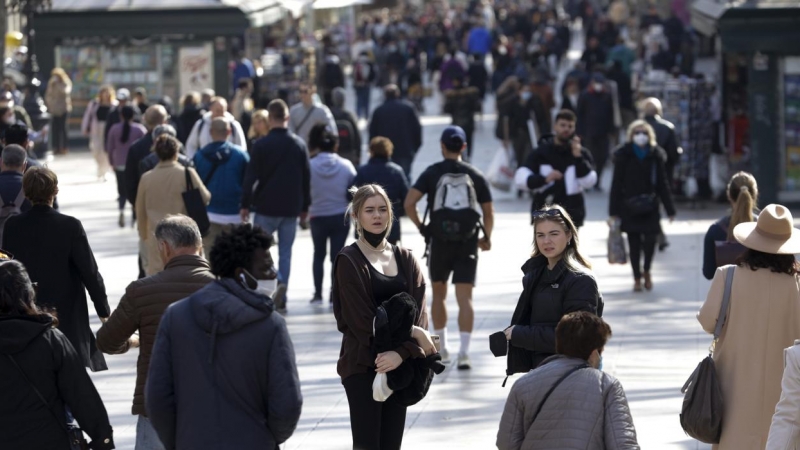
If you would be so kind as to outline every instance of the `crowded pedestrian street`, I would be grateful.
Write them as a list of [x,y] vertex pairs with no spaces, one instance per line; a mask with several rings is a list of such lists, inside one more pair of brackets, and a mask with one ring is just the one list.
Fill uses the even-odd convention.
[[[724,210],[711,205],[701,211],[682,206],[675,223],[664,225],[672,243],[654,268],[654,291],[635,296],[630,291],[629,267],[607,264],[607,196],[601,192],[587,195],[588,219],[580,233],[606,304],[604,316],[613,329],[613,337],[604,354],[603,369],[619,379],[625,388],[642,449],[695,449],[710,448],[685,436],[678,419],[682,400],[680,389],[700,359],[706,355],[711,340],[694,319],[711,284],[701,276],[703,237],[708,227]],[[517,199],[514,194],[496,192],[497,223],[492,251],[481,253],[474,299],[476,315],[472,371],[459,371],[452,367],[436,378],[426,398],[408,411],[404,448],[433,449],[446,445],[466,449],[491,449],[496,439],[499,419],[510,387],[518,376],[510,378],[506,388],[501,387],[505,374],[505,358],[494,358],[489,349],[488,335],[507,327],[521,289],[521,265],[530,255],[532,238],[528,199]],[[304,398],[303,412],[296,432],[282,449],[345,449],[351,447],[347,401],[335,369],[341,338],[325,296],[323,307],[308,305],[313,289],[311,266],[312,244],[309,232],[298,233],[293,258],[294,279],[286,319],[295,349]],[[112,310],[135,274],[138,239],[133,229],[110,227],[116,221],[115,190],[111,182],[98,184],[87,167],[94,163],[88,153],[76,152],[50,164],[59,175],[60,189],[59,200],[63,213],[81,218],[105,279]],[[91,374],[112,420],[118,449],[133,449],[136,417],[130,414],[130,400],[136,375],[136,350],[109,359],[109,371]],[[423,116],[424,144],[414,165],[413,178],[424,168],[442,158],[436,142],[449,120],[444,116]],[[485,171],[498,144],[491,134],[495,124],[488,113],[476,130],[474,164]],[[402,219],[403,243],[419,256],[424,252],[425,243],[407,220]],[[99,319],[92,317],[93,330],[100,328]],[[454,317],[447,326],[457,330]],[[452,293],[447,302],[456,307]]]
[[488,449],[509,450],[790,450],[800,448],[800,259],[800,90],[800,58],[787,42],[797,42],[800,8],[791,2],[700,0],[205,0],[108,2],[104,0],[22,0],[0,3],[0,21],[5,20],[0,103],[0,450],[215,450],[242,449],[315,450]]

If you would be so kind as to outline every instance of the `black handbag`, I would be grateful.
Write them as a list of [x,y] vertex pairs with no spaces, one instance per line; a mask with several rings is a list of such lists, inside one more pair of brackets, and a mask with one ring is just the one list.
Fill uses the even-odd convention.
[[89,446],[80,428],[76,426],[68,427],[62,421],[53,411],[50,406],[41,393],[31,381],[13,357],[7,354],[7,356],[23,378],[29,385],[46,408],[56,420],[62,429],[66,433],[70,446],[70,450],[89,450]]
[[183,200],[187,211],[187,215],[195,221],[202,236],[206,236],[210,227],[210,223],[205,203],[199,189],[194,187],[189,171],[189,167],[185,167],[186,191],[182,193]]
[[685,395],[680,416],[680,423],[686,434],[695,439],[704,443],[715,444],[719,443],[722,431],[723,415],[724,406],[721,388],[712,356],[728,314],[728,309],[735,266],[727,268],[723,299],[714,333],[714,339],[709,349],[709,355],[700,363],[684,385],[681,391]]
[[648,215],[658,211],[659,207],[658,198],[657,194],[655,193],[657,184],[657,177],[656,168],[658,161],[654,159],[652,167],[651,185],[653,189],[653,193],[646,194],[642,194],[627,198],[625,202],[626,209],[630,216],[634,217]]
[[[723,241],[715,241],[715,257],[716,267],[722,267],[720,266],[735,264],[738,259],[747,249],[745,246],[735,241],[730,241],[727,240]],[[722,229],[727,235],[729,226],[728,224],[723,224]]]

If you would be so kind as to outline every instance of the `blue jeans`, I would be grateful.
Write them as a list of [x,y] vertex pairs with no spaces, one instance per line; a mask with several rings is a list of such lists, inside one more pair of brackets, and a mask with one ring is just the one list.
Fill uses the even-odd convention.
[[339,214],[331,216],[315,217],[310,220],[310,227],[314,246],[313,267],[313,271],[315,291],[314,298],[321,298],[324,273],[324,262],[327,255],[326,245],[330,239],[330,260],[332,264],[340,251],[344,246],[349,233],[350,225],[349,221],[345,219],[344,214]]
[[367,87],[355,87],[356,95],[356,112],[357,118],[361,118],[368,119],[370,116],[371,87],[367,86]]
[[165,450],[165,448],[161,442],[159,437],[150,420],[146,416],[139,415],[136,430],[135,450]]
[[278,282],[288,286],[288,283],[291,269],[292,247],[295,240],[298,224],[298,217],[283,217],[267,216],[256,214],[254,220],[254,224],[260,227],[273,236],[277,231],[278,259]]

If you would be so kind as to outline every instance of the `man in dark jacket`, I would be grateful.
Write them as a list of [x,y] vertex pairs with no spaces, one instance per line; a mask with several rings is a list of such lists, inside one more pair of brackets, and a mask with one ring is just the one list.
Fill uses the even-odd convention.
[[[661,117],[662,111],[661,102],[656,98],[651,97],[645,100],[643,107],[645,121],[654,129],[658,146],[665,150],[667,157],[665,166],[667,182],[670,190],[675,189],[674,180],[674,175],[676,167],[680,160],[680,156],[681,152],[674,126],[671,122],[665,120]],[[658,247],[660,251],[664,251],[670,244],[662,230],[658,238]]]
[[577,112],[577,132],[583,143],[592,153],[597,173],[597,182],[595,189],[600,190],[603,172],[609,156],[610,137],[615,128],[613,99],[606,86],[605,79],[601,74],[593,74],[591,86],[579,97]]
[[335,88],[339,87],[343,88],[345,85],[345,77],[339,57],[335,54],[331,53],[324,56],[324,62],[323,69],[320,73],[320,85],[322,90],[324,104],[330,107],[333,105],[333,99],[332,95]]
[[107,322],[97,332],[97,347],[106,354],[124,354],[133,347],[140,347],[132,413],[139,416],[136,431],[136,443],[155,443],[160,441],[146,415],[144,393],[152,351],[161,317],[169,305],[194,293],[215,279],[206,260],[201,256],[202,242],[198,227],[192,219],[181,214],[164,218],[155,229],[155,236],[158,242],[162,260],[166,262],[164,270],[154,275],[131,283]]
[[302,225],[306,224],[310,202],[310,168],[309,157],[306,145],[301,138],[288,130],[289,118],[288,105],[282,100],[273,100],[268,106],[270,129],[269,134],[257,142],[250,154],[251,160],[247,167],[244,180],[240,215],[243,222],[249,221],[251,206],[255,213],[254,223],[270,234],[278,233],[279,268],[278,273],[279,290],[275,297],[276,309],[280,312],[286,312],[286,292],[290,275],[292,251],[299,219]]
[[464,84],[464,77],[457,76],[453,78],[453,88],[444,92],[444,113],[451,115],[451,123],[462,128],[466,132],[467,141],[466,160],[470,161],[472,156],[473,148],[473,136],[475,129],[475,114],[481,111],[481,99],[479,89]]
[[169,117],[164,107],[160,105],[153,105],[144,113],[144,124],[147,130],[146,134],[131,145],[126,159],[125,174],[126,192],[131,193],[127,198],[135,208],[136,196],[141,175],[139,168],[140,161],[147,157],[151,152],[154,140],[152,132],[156,127],[167,123]]
[[556,115],[555,136],[544,138],[537,149],[529,154],[524,166],[517,169],[515,181],[519,189],[533,191],[532,212],[536,211],[548,204],[559,204],[570,214],[576,227],[582,227],[586,216],[586,211],[583,190],[590,189],[596,184],[597,176],[590,151],[581,146],[580,139],[574,136],[576,120],[574,113],[568,110],[562,110]]
[[485,97],[488,85],[489,75],[482,55],[475,54],[471,56],[468,71],[469,86],[478,89],[480,96],[481,102]]
[[361,136],[355,116],[352,112],[345,109],[346,92],[344,88],[338,87],[333,90],[332,97],[333,106],[330,108],[335,121],[339,137],[339,143],[338,154],[342,157],[348,159],[356,168],[360,164],[362,141]]
[[410,180],[411,167],[415,156],[422,144],[422,127],[416,110],[412,104],[400,98],[399,88],[395,85],[389,85],[384,88],[385,102],[374,111],[369,127],[370,140],[375,137],[380,136],[388,138],[394,145],[393,161],[402,167],[408,179]]
[[38,282],[37,304],[54,308],[58,312],[59,328],[68,338],[80,356],[84,365],[94,371],[106,370],[107,366],[102,354],[95,345],[95,337],[90,328],[86,295],[88,291],[98,316],[104,322],[110,314],[105,286],[82,224],[75,218],[58,213],[51,207],[58,190],[58,181],[55,173],[45,168],[30,168],[23,177],[23,187],[26,197],[33,205],[30,210],[8,219],[4,227],[2,248],[6,249],[24,264],[34,282]]
[[211,268],[218,279],[189,297],[170,306],[162,318],[153,350],[145,396],[147,413],[166,449],[225,448],[276,448],[292,435],[300,417],[302,398],[293,347],[284,319],[274,312],[273,294],[276,276],[270,252],[271,237],[258,227],[242,224],[218,238],[212,251]]
[[[0,207],[12,204],[20,210],[19,212],[25,212],[31,208],[31,204],[29,200],[25,199],[22,187],[22,180],[27,164],[27,155],[24,149],[17,145],[8,145],[3,148],[0,158]],[[2,216],[0,216],[0,237],[2,234]],[[16,201],[19,195],[21,199],[20,205]]]
[[395,244],[401,239],[401,223],[398,219],[406,214],[402,206],[409,189],[408,180],[400,166],[391,161],[393,150],[393,145],[389,139],[382,137],[376,137],[371,140],[369,147],[370,158],[367,164],[359,167],[352,185],[358,187],[368,184],[378,184],[384,188],[392,204],[393,216],[398,218],[393,225],[390,233],[387,237],[388,242]]

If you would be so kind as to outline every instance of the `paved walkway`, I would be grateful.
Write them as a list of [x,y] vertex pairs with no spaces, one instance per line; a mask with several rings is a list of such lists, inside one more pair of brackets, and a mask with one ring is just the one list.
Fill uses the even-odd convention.
[[[633,295],[630,268],[607,265],[605,254],[607,195],[590,193],[587,198],[589,219],[581,234],[581,246],[595,263],[594,269],[605,298],[605,314],[615,333],[604,355],[605,370],[620,379],[626,389],[643,449],[704,449],[684,435],[677,420],[681,402],[680,387],[705,352],[711,338],[703,334],[694,316],[709,286],[700,273],[703,234],[711,221],[722,212],[680,210],[678,223],[664,225],[673,245],[666,252],[658,254],[653,271],[655,286],[654,292]],[[476,321],[472,348],[473,370],[461,372],[450,368],[436,379],[426,400],[408,410],[404,448],[437,449],[444,443],[461,449],[493,449],[501,411],[510,386],[502,388],[505,359],[495,359],[488,350],[488,335],[507,326],[521,289],[521,264],[528,258],[533,234],[529,224],[529,200],[517,200],[512,194],[495,192],[497,216],[492,251],[481,254],[475,299]],[[312,246],[309,232],[300,232],[294,247],[293,272],[287,320],[295,346],[305,400],[301,422],[285,449],[347,449],[350,435],[347,402],[335,368],[341,338],[329,309],[308,306],[313,289],[311,272]],[[132,228],[117,228],[114,179],[102,184],[94,181],[94,164],[88,154],[78,152],[50,163],[60,176],[60,201],[64,213],[78,217],[85,226],[107,285],[111,306],[115,307],[127,284],[136,277],[137,234]],[[130,412],[138,350],[122,356],[107,356],[110,370],[92,375],[109,411],[119,449],[133,449],[136,419]],[[437,139],[448,120],[442,116],[425,117],[425,142],[414,167],[415,175],[441,158]],[[476,132],[475,165],[485,170],[497,145],[493,137],[494,117],[488,113]],[[419,256],[425,247],[410,222],[403,220],[403,242]],[[451,349],[457,352],[456,306],[452,291],[447,305],[451,308],[449,331]],[[98,318],[92,317],[93,328],[99,327]],[[431,102],[429,112],[437,109]]]

